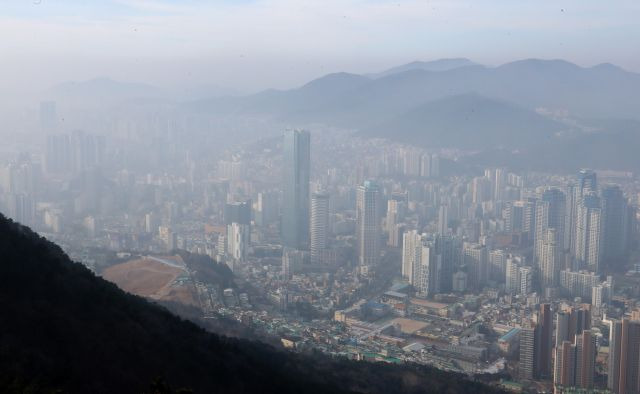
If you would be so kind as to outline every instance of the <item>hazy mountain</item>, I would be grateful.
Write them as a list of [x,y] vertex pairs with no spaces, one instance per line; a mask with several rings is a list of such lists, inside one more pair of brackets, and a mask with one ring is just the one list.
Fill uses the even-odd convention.
[[540,144],[550,140],[556,132],[563,130],[566,126],[542,116],[532,111],[520,108],[507,103],[473,94],[465,94],[440,99],[419,106],[390,120],[363,132],[363,134],[388,138],[432,148],[455,147],[475,150],[499,147],[516,148]]
[[[348,361],[317,354],[306,355],[281,351],[265,344],[217,336],[171,314],[165,309],[136,296],[125,293],[114,285],[96,276],[80,264],[71,262],[60,248],[24,227],[12,222],[0,215],[0,322],[0,391],[4,393],[46,392],[85,393],[113,393],[172,392],[167,385],[177,388],[188,388],[198,393],[348,393],[434,393],[493,392],[498,391],[455,374],[409,364],[399,365]],[[150,385],[158,377],[166,382]]]
[[448,59],[441,59],[427,62],[421,61],[416,61],[389,69],[378,73],[366,75],[371,78],[379,78],[394,74],[412,70],[437,71],[445,71],[457,68],[469,66],[479,65],[466,58],[452,58]]
[[602,65],[585,68],[560,60],[547,60],[529,59],[505,64],[495,68],[473,65],[439,71],[426,71],[422,69],[413,69],[373,79],[351,74],[334,74],[313,81],[299,88],[285,91],[269,91],[241,98],[211,100],[191,103],[186,106],[208,112],[217,110],[221,113],[241,116],[246,114],[259,115],[289,122],[319,122],[337,126],[367,128],[388,120],[427,102],[454,95],[472,93],[513,103],[527,109],[545,108],[551,111],[564,111],[575,117],[640,119],[640,102],[637,98],[640,87],[640,74],[632,73],[610,65]]

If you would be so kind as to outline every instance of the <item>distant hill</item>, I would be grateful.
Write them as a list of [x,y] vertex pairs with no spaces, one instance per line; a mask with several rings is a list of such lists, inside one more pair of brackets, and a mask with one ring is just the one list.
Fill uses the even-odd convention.
[[462,67],[479,65],[466,58],[450,58],[448,59],[441,59],[427,62],[421,61],[416,61],[399,66],[394,67],[376,74],[368,74],[367,76],[371,78],[379,78],[394,74],[412,70],[436,71],[445,71]]
[[0,215],[0,322],[0,393],[162,393],[177,392],[175,388],[187,388],[197,393],[422,393],[489,393],[497,390],[458,375],[420,366],[357,362],[320,355],[303,355],[278,350],[265,344],[223,337],[210,333],[173,315],[165,309],[136,296],[125,293],[114,285],[94,275],[82,265],[71,262],[60,248],[24,227],[12,222]]
[[464,94],[433,101],[419,106],[371,129],[365,130],[362,134],[387,138],[431,148],[447,148],[454,147],[475,150],[487,149],[496,147],[517,148],[542,144],[551,140],[555,133],[567,127],[562,124],[546,118],[534,112],[503,102],[472,94]]
[[185,104],[184,108],[204,112],[238,116],[257,115],[291,123],[316,122],[351,128],[367,128],[388,120],[427,102],[455,95],[474,93],[479,95],[512,103],[526,109],[546,108],[552,111],[567,111],[574,117],[640,119],[640,102],[637,98],[640,90],[640,74],[629,72],[612,65],[602,65],[584,68],[562,60],[528,59],[509,63],[493,68],[475,65],[432,71],[419,67],[401,66],[398,71],[378,78],[369,78],[352,74],[334,74],[317,79],[299,88],[285,91],[266,91],[255,95],[225,99],[203,100]]

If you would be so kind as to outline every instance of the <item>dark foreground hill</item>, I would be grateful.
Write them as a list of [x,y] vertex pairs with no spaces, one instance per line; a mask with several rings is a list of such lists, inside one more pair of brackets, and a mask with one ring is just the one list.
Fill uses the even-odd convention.
[[373,393],[420,392],[433,393],[494,392],[492,388],[463,378],[457,375],[411,365],[400,366],[349,361],[320,355],[304,355],[285,352],[260,343],[222,337],[208,332],[139,297],[125,293],[112,284],[94,275],[80,264],[71,262],[59,247],[38,236],[27,228],[14,223],[0,215],[0,393],[68,392],[73,393],[128,393],[159,392],[157,383],[152,390],[151,383],[159,378],[172,388],[186,388],[199,393],[289,393],[354,392]]

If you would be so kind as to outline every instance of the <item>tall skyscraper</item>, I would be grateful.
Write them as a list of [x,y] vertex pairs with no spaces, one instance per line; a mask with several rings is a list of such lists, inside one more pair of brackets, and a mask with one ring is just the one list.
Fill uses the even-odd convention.
[[601,196],[603,213],[602,234],[602,240],[601,244],[603,260],[609,262],[617,262],[627,254],[629,238],[628,230],[630,217],[628,203],[620,187],[616,186],[606,186],[602,188]]
[[599,272],[599,268],[602,252],[601,246],[602,238],[602,212],[600,198],[593,192],[589,191],[584,194],[579,203],[576,212],[575,254],[577,269],[587,269],[593,272]]
[[587,169],[580,169],[578,176],[578,184],[577,186],[579,190],[581,196],[585,195],[588,192],[597,192],[597,178],[596,174],[593,170]]
[[454,235],[449,234],[444,236],[436,235],[436,252],[441,258],[441,263],[439,269],[439,292],[448,292],[452,290],[453,278],[455,270],[459,267],[462,256],[462,242],[460,238]]
[[[540,200],[549,203],[546,227],[555,229],[560,234],[564,233],[565,220],[566,214],[566,196],[562,191],[556,188],[552,188],[544,191]],[[557,241],[562,245],[562,238]]]
[[555,228],[548,228],[543,232],[543,237],[540,241],[540,266],[540,275],[542,287],[554,287],[558,284],[562,263],[561,257],[562,255],[560,248],[558,245],[558,234],[559,234]]
[[237,261],[244,261],[247,256],[247,252],[250,242],[250,226],[234,222],[227,226],[227,252],[230,257]]
[[375,267],[378,263],[380,252],[380,191],[378,186],[374,181],[368,180],[363,183],[357,190],[356,213],[356,218],[357,252],[359,265],[365,267]]
[[388,233],[388,246],[398,247],[398,235],[397,233],[398,225],[404,218],[406,207],[406,194],[395,194],[387,202],[386,229]]
[[556,346],[554,370],[554,386],[559,387],[573,387],[575,384],[576,360],[576,346],[570,341],[565,340]]
[[[563,249],[566,203],[565,195],[561,190],[553,188],[544,191],[541,199],[536,202],[535,232],[534,237],[534,261],[542,272],[542,254],[543,242],[548,241],[547,229],[554,229],[555,238],[553,242],[557,248],[557,259],[559,260]],[[544,285],[549,285],[549,283],[544,283]],[[562,267],[558,266],[558,270]]]
[[553,342],[552,344],[553,330],[553,318],[550,304],[546,303],[540,305],[539,318],[539,338],[540,340],[538,344],[538,369],[541,377],[549,377],[552,375],[551,364]]
[[576,249],[578,218],[578,210],[584,196],[591,193],[596,195],[597,191],[597,178],[594,171],[586,169],[582,169],[578,174],[576,184],[568,184],[566,192],[566,209],[565,230],[564,243],[563,247],[575,257],[576,253]]
[[584,330],[580,335],[576,335],[576,361],[575,386],[580,388],[587,389],[592,388],[594,383],[596,351],[596,346],[595,337],[590,330]]
[[616,394],[636,394],[640,392],[640,321],[636,321],[626,318],[621,321],[614,321],[611,326],[608,388]]
[[593,388],[594,383],[596,352],[596,346],[595,337],[590,330],[585,330],[580,334],[575,336],[575,343],[565,340],[556,349],[556,356],[554,372],[554,384],[557,392],[562,388],[574,388],[589,389]]
[[325,192],[313,193],[311,200],[311,213],[310,236],[310,257],[312,263],[322,263],[326,261],[326,256],[328,247],[329,229],[329,205],[330,195]]
[[420,276],[417,289],[420,294],[426,297],[430,297],[440,292],[439,284],[440,272],[442,261],[442,256],[436,253],[436,248],[434,240],[423,240],[420,265]]
[[620,362],[622,339],[622,321],[618,320],[613,320],[610,322],[609,339],[609,354],[608,365],[607,388],[611,390],[615,394],[620,392],[619,382],[620,374]]
[[422,235],[417,232],[417,230],[412,230],[404,232],[403,236],[402,269],[402,277],[413,284],[418,281],[418,270],[415,269],[418,263],[420,256],[422,239]]
[[285,247],[301,250],[308,248],[310,212],[309,189],[310,165],[310,133],[303,130],[287,130],[284,135],[283,146],[283,172],[284,176],[282,218],[282,240]]

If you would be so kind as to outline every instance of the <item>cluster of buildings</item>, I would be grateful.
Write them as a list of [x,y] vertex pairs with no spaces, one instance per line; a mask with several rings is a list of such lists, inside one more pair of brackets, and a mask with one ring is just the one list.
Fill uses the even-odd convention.
[[[244,295],[242,301],[234,295],[207,303],[207,313],[228,313],[242,321],[248,316],[266,332],[286,337],[289,345],[316,346],[328,352],[361,359],[413,361],[470,373],[502,371],[525,386],[535,384],[559,391],[608,389],[616,393],[632,393],[639,376],[633,369],[640,351],[633,350],[637,320],[633,314],[640,295],[639,267],[635,267],[640,184],[631,174],[606,171],[581,170],[573,175],[544,174],[503,168],[460,168],[454,165],[466,152],[423,149],[376,139],[362,139],[337,130],[287,130],[281,136],[243,144],[209,156],[193,154],[176,140],[177,128],[153,119],[148,129],[159,129],[151,149],[143,150],[141,136],[133,132],[107,138],[83,132],[59,133],[48,127],[51,109],[47,103],[42,110],[44,135],[38,154],[20,154],[0,167],[0,209],[10,216],[35,228],[97,272],[108,263],[105,252],[166,253],[176,248],[207,255],[230,266]],[[136,160],[136,149],[146,160]]]

